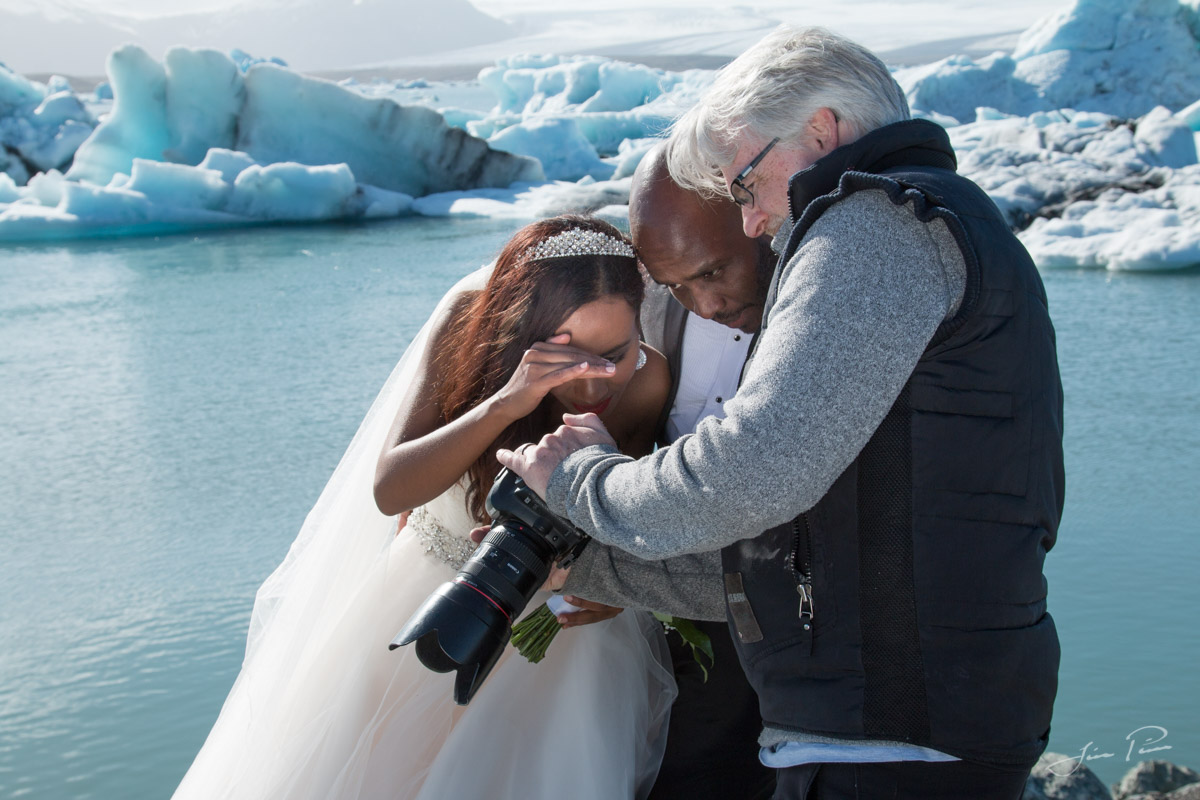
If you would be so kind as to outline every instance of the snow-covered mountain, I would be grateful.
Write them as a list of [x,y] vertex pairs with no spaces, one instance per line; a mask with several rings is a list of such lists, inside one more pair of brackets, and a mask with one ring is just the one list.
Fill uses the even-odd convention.
[[233,9],[137,18],[98,11],[60,0],[32,3],[9,0],[0,7],[0,61],[18,72],[102,76],[106,56],[121,44],[134,43],[159,57],[171,46],[208,47],[224,51],[237,48],[263,58],[279,58],[298,69],[310,71],[397,60],[506,39],[514,34],[509,24],[481,12],[465,0],[279,0],[245,4]]

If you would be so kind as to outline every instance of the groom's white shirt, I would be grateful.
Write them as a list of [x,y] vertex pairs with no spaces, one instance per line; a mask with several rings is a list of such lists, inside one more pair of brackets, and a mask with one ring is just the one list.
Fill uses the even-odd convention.
[[688,312],[682,340],[679,383],[666,425],[666,439],[673,442],[683,435],[694,432],[699,421],[709,416],[725,418],[724,405],[736,392],[742,370],[753,336]]

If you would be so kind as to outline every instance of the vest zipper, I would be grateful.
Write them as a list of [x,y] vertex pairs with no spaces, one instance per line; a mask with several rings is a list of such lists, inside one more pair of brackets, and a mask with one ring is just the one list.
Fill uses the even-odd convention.
[[793,535],[791,565],[800,598],[798,613],[805,631],[811,631],[814,613],[812,578],[812,548],[810,531],[806,514],[801,514],[792,521]]

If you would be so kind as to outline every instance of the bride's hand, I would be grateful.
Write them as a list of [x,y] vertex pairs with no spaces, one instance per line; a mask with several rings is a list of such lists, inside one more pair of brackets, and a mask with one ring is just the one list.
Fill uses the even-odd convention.
[[534,411],[545,396],[556,387],[576,379],[610,377],[617,367],[610,361],[569,345],[570,334],[559,334],[543,342],[536,343],[524,353],[520,363],[509,381],[495,396],[499,409],[513,420],[521,419]]

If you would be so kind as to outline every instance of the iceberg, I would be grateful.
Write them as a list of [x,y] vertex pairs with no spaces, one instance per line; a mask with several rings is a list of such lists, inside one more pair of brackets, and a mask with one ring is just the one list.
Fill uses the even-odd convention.
[[[538,184],[515,184],[507,189],[478,190],[469,192],[451,192],[431,195],[417,199],[412,204],[413,213],[426,216],[490,217],[527,221],[565,213],[593,213],[602,208],[611,210],[615,206],[627,206],[632,179],[598,181],[586,178],[577,182],[557,181]],[[628,227],[624,221],[620,227]]]
[[1200,264],[1200,166],[1194,165],[1164,176],[1161,186],[1137,193],[1112,189],[1099,193],[1094,200],[1077,202],[1068,206],[1058,218],[1038,218],[1020,237],[1041,268],[1071,268],[1086,267],[1125,271],[1161,270],[1190,267]]
[[[510,126],[540,131],[550,120],[569,120],[602,159],[619,155],[623,142],[661,135],[678,116],[688,109],[714,76],[710,70],[673,72],[593,56],[523,55],[503,59],[480,72],[479,83],[493,92],[498,104],[483,118],[466,123],[468,130],[502,146],[510,138],[532,139],[530,134],[504,134]],[[574,171],[599,179],[606,177],[593,167],[583,168],[587,160],[584,156]],[[556,150],[547,146],[537,157],[557,155]],[[564,131],[558,135],[574,139],[574,133]],[[555,170],[563,176],[572,170]]]
[[386,97],[368,97],[328,81],[307,77],[269,63],[253,66],[245,76],[246,100],[238,121],[236,142],[232,148],[246,153],[261,163],[292,161],[312,165],[346,163],[362,183],[415,196],[460,189],[505,187],[515,182],[544,180],[538,160],[497,150],[463,130],[449,126],[438,112],[425,107],[401,105]]
[[1160,107],[1135,121],[1096,112],[1055,111],[1035,113],[1027,117],[1007,116],[985,108],[974,123],[950,128],[949,134],[959,158],[959,170],[980,185],[997,204],[1041,268],[1090,267],[1117,270],[1169,269],[1200,264],[1200,175],[1194,135],[1182,115]]
[[[500,59],[471,82],[345,80],[338,84],[303,76],[275,60],[175,47],[160,65],[138,48],[122,48],[110,57],[111,105],[103,86],[87,99],[73,95],[63,78],[39,84],[0,70],[0,239],[129,234],[209,226],[388,217],[404,214],[482,216],[524,220],[575,210],[620,219],[635,167],[670,125],[713,82],[712,70],[673,72],[596,56],[516,55]],[[1020,38],[1017,50],[976,59],[960,56],[896,72],[916,113],[948,128],[962,170],[988,192],[1043,268],[1082,266],[1121,270],[1168,269],[1199,263],[1194,232],[1200,228],[1198,141],[1200,137],[1200,0],[1077,0],[1071,8],[1037,23]]]
[[[388,97],[370,97],[328,81],[299,75],[274,62],[237,62],[218,51],[171,48],[161,65],[138,47],[128,45],[111,53],[107,67],[114,98],[109,114],[95,126],[82,102],[68,91],[53,92],[11,73],[0,73],[5,181],[0,191],[0,240],[112,234],[112,226],[126,234],[143,224],[145,233],[217,225],[390,216],[409,213],[413,197],[442,192],[545,180],[538,160],[496,149],[445,120],[431,108],[401,105]],[[594,158],[593,169],[603,172],[607,165]],[[56,169],[70,164],[64,175]]]
[[1160,104],[1176,112],[1200,98],[1200,24],[1195,0],[1077,0],[1072,7],[1037,22],[1022,35],[1012,56],[997,53],[978,61],[956,55],[931,65],[896,72],[915,113],[946,115],[960,122],[973,120],[975,106],[983,103],[1007,113],[1027,115],[1035,111],[1065,108],[1106,113],[1129,118],[1142,116]]
[[488,139],[489,145],[495,149],[537,158],[540,154],[543,169],[547,178],[576,181],[588,176],[598,179],[611,178],[616,166],[602,161],[590,141],[584,136],[575,120],[568,118],[535,118],[505,128]]
[[86,106],[70,90],[69,84],[62,77],[52,77],[47,85],[31,81],[0,64],[0,172],[17,184],[23,184],[34,174],[67,166],[80,144],[91,135],[96,123]]

